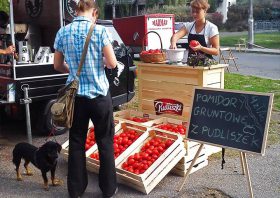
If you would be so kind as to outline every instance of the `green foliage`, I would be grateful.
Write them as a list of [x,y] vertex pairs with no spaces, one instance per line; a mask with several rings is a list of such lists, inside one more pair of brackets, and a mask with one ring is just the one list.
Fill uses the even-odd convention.
[[228,18],[224,26],[225,26],[226,30],[231,31],[240,31],[247,30],[248,28],[248,7],[241,6],[235,5],[233,5],[229,7],[227,17],[228,15]]
[[[254,43],[261,46],[272,49],[280,49],[280,32],[277,32],[273,33],[258,33],[254,35]],[[222,37],[220,38],[220,42],[222,46],[227,46],[234,47],[235,44],[239,42],[238,41],[241,37],[246,38],[247,38],[248,35],[240,35],[238,36],[230,36]]]
[[207,20],[211,21],[213,23],[219,27],[217,28],[221,29],[223,26],[223,16],[222,14],[218,12],[213,12],[215,13],[211,13],[207,14]]
[[166,5],[162,7],[156,6],[152,8],[148,8],[146,11],[146,14],[160,13],[164,13],[168,14],[172,13],[175,14],[175,21],[191,21],[192,19],[190,9],[189,7],[185,5],[177,6],[166,6]]
[[103,0],[97,0],[97,3],[100,9],[99,17],[100,19],[104,19],[104,15],[105,15],[104,11],[105,5],[105,1]]
[[280,87],[280,80],[274,80],[257,77],[251,76],[245,76],[237,74],[231,74],[225,73],[225,89],[241,90],[246,91],[251,91],[267,93],[274,93],[273,110],[280,111],[280,91],[279,93]]
[[1,0],[0,3],[0,9],[1,11],[5,11],[7,14],[9,11],[9,4],[8,0]]
[[216,11],[218,6],[218,1],[216,0],[208,0],[208,2],[210,5],[210,7],[208,11],[210,13],[212,13]]

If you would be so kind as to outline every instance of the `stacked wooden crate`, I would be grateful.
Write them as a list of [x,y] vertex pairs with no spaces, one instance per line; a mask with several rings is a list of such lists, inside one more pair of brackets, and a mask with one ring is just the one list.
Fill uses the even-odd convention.
[[[155,187],[172,169],[182,158],[185,154],[185,151],[181,136],[168,133],[166,133],[163,137],[163,133],[156,130],[149,130],[149,136],[144,140],[142,144],[135,149],[131,151],[130,155],[123,159],[117,166],[117,173],[118,181],[133,188],[146,194],[150,193]],[[123,168],[125,163],[129,162],[130,157],[143,152],[142,147],[153,138],[159,138],[163,141],[171,140],[172,142],[170,146],[142,173],[138,174],[127,170]]]
[[[147,125],[152,127],[152,129],[157,129],[158,131],[162,131],[166,132],[166,131],[180,135],[183,139],[184,145],[186,152],[184,156],[179,162],[172,170],[172,172],[180,176],[185,176],[186,173],[198,149],[200,144],[196,142],[190,141],[186,139],[186,133],[188,130],[188,123],[177,119],[165,117],[161,117],[161,118],[145,123]],[[200,153],[200,154],[191,172],[192,173],[208,165],[208,155],[207,155],[205,147],[204,147]],[[182,127],[183,127],[185,131],[183,132],[181,131]],[[172,126],[170,128],[170,130],[168,126]],[[180,128],[177,127],[180,126]]]
[[[132,130],[136,132],[139,137],[122,152],[119,156],[115,156],[115,164],[116,166],[128,155],[146,139],[149,135],[149,133],[147,133],[147,128],[143,126],[135,124],[127,123],[122,123],[118,129],[116,131],[115,136],[119,136],[123,133],[127,132],[128,130]],[[98,173],[99,171],[100,164],[99,159],[96,159],[92,157],[94,154],[98,154],[98,149],[97,147],[93,147],[87,151],[86,154],[87,162],[87,166],[88,170],[93,172]]]

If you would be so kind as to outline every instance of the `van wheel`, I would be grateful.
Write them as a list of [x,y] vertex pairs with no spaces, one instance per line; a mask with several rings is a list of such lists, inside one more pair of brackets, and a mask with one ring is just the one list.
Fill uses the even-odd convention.
[[[52,105],[55,101],[56,100],[52,100],[46,105],[46,109],[45,113],[46,111],[45,127],[47,131],[51,131],[53,128],[53,122],[51,116],[51,107]],[[54,135],[59,135],[63,134],[68,131],[68,128],[55,126],[54,129]]]
[[[51,100],[47,102],[44,108],[43,114],[40,119],[37,123],[37,128],[41,135],[47,136],[50,135],[50,134],[53,129],[51,114],[51,110],[50,110],[52,105],[55,101],[53,100]],[[64,127],[54,127],[54,134],[55,136],[64,134],[64,133],[68,131],[68,129]]]

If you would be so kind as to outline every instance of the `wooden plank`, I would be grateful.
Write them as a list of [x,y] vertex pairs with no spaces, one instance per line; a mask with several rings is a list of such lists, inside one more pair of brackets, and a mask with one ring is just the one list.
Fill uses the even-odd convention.
[[[208,160],[206,160],[204,161],[199,163],[194,166],[191,171],[190,174],[195,172],[207,166],[208,164]],[[187,171],[187,170],[185,171],[179,170],[175,168],[174,167],[171,171],[171,173],[176,174],[176,175],[184,177],[186,175]]]
[[150,193],[152,189],[154,189],[155,186],[170,172],[174,166],[178,161],[184,154],[184,151],[181,151],[176,157],[172,158],[171,159],[168,164],[158,176],[158,177],[154,179],[148,187],[147,189],[147,193]]
[[[179,119],[185,121],[187,121],[188,117],[187,119],[187,115],[183,117],[178,115],[173,114],[175,115],[170,114],[166,115],[168,114],[162,114],[160,115],[175,119]],[[144,110],[144,112],[150,113],[154,113],[155,112],[154,108],[153,110]]]
[[[153,101],[157,99],[165,98],[169,98],[170,97],[166,96],[166,92],[164,92],[156,90],[149,90],[143,89],[142,92],[142,96],[147,100],[151,100]],[[170,91],[169,94],[171,94],[173,100],[176,100],[184,104],[189,104],[191,102],[192,98],[192,97],[181,92],[179,92],[175,90],[176,91]]]
[[145,90],[149,90],[166,91],[175,91],[173,90],[184,93],[183,95],[190,95],[190,97],[193,93],[193,85],[182,83],[177,83],[163,82],[155,80],[146,80],[145,79],[141,80],[141,82],[143,84],[143,88],[140,90],[139,91]]
[[213,83],[215,84],[211,84],[207,85],[207,87],[212,88],[221,88],[222,84],[220,83]]
[[214,73],[215,72],[208,74],[206,80],[206,86],[212,84],[216,83],[220,83],[221,81],[221,72],[216,72]]
[[140,111],[131,110],[127,109],[129,110],[118,111],[114,112],[114,119],[120,120],[118,119],[121,118],[126,120],[130,120],[130,118],[135,117],[147,118],[152,120],[160,118],[161,117],[154,114],[150,114],[144,113]]
[[[154,105],[154,101],[152,100],[143,99],[141,100],[142,102],[142,110],[141,110],[142,112],[151,113],[155,113]],[[183,109],[182,116],[178,115],[166,114],[160,114],[163,116],[168,117],[172,117],[176,118],[177,116],[177,119],[186,120],[189,116],[191,111],[191,107],[190,106],[186,106],[184,105]]]
[[[195,154],[191,156],[186,156],[185,154],[185,157],[188,157],[188,160],[185,160],[185,163],[180,163],[180,162],[177,164],[175,165],[177,166],[173,167],[183,171],[188,170],[188,169],[190,166],[190,165],[194,158]],[[196,160],[195,164],[197,164],[208,159],[208,157],[205,153],[205,150],[203,151],[204,153],[200,153],[197,159]]]
[[140,77],[139,78],[140,81],[143,80],[151,79],[162,82],[182,83],[185,84],[193,84],[198,85],[198,80],[197,82],[198,76],[197,72],[192,72],[194,73],[188,72],[182,73],[178,73],[162,70],[155,71],[151,70],[143,70],[142,72],[142,76]]

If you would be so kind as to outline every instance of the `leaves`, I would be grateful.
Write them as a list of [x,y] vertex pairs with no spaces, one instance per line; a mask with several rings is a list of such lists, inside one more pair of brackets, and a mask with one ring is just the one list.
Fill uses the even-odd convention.
[[1,0],[0,3],[0,9],[1,11],[5,11],[7,14],[9,11],[9,4],[8,0]]

